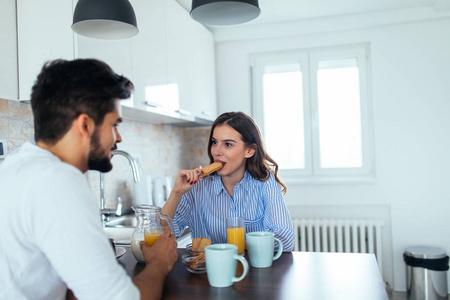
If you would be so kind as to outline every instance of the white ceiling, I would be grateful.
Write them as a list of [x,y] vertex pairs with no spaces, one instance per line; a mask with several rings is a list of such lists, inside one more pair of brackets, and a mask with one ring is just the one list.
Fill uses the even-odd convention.
[[[326,17],[355,14],[363,13],[378,12],[392,10],[425,7],[432,7],[436,10],[444,9],[448,10],[450,6],[450,0],[259,0],[259,4],[261,11],[261,15],[254,20],[248,23],[249,25],[262,24],[277,22],[299,20]],[[190,12],[192,0],[177,0],[177,1]]]

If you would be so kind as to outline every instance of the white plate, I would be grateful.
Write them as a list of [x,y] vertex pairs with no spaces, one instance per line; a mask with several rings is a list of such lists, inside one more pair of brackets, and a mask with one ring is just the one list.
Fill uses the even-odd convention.
[[122,256],[126,253],[126,249],[122,247],[116,247],[116,258],[118,258]]

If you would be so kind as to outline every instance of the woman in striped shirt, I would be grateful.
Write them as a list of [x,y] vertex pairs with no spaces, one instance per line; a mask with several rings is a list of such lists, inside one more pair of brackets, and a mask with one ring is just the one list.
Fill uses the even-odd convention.
[[260,132],[255,122],[247,115],[241,112],[229,112],[219,116],[212,125],[208,146],[208,155],[211,162],[220,162],[224,165],[220,170],[200,180],[202,170],[198,168],[191,170],[181,170],[178,174],[172,191],[162,211],[173,217],[177,238],[188,226],[193,237],[208,238],[214,243],[227,243],[226,221],[226,217],[244,217],[246,232],[261,231],[268,231],[273,232],[275,237],[281,240],[285,252],[292,251],[294,244],[294,232],[290,216],[282,196],[286,191],[286,187],[277,176],[278,166],[274,160],[266,153]]

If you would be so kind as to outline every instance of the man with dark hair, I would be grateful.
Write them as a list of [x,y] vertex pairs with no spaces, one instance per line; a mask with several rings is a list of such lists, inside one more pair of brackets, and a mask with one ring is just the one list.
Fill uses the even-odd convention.
[[122,120],[119,101],[130,97],[134,85],[126,78],[115,74],[108,65],[97,60],[81,59],[72,61],[58,60],[45,64],[33,87],[31,101],[34,120],[36,145],[25,143],[17,152],[10,154],[0,166],[0,247],[0,299],[65,299],[67,295],[74,295],[79,299],[160,299],[164,280],[177,258],[175,238],[167,228],[153,247],[140,243],[147,264],[145,269],[132,281],[118,263],[99,221],[99,211],[84,174],[88,170],[107,172],[113,169],[110,160],[117,143],[122,140],[117,127]]

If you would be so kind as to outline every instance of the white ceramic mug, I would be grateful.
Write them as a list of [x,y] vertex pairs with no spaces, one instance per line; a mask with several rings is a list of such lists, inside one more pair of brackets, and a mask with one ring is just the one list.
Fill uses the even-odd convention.
[[[272,262],[280,257],[282,253],[283,249],[282,243],[279,239],[275,238],[272,232],[252,232],[246,234],[247,249],[250,262],[250,266],[257,268],[266,268],[272,266]],[[278,244],[278,251],[274,256],[274,244],[275,240]]]
[[[226,287],[230,286],[235,282],[241,281],[247,274],[249,269],[248,264],[245,258],[237,254],[237,246],[230,244],[213,244],[205,247],[206,271],[209,284],[214,287]],[[237,264],[238,260],[243,264],[243,274],[239,278],[235,277]]]

